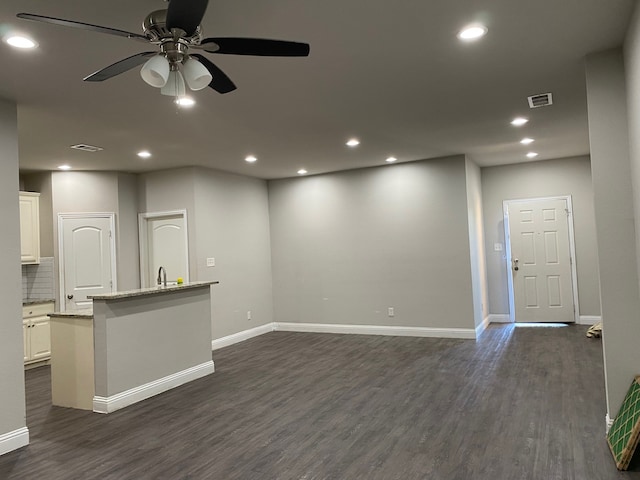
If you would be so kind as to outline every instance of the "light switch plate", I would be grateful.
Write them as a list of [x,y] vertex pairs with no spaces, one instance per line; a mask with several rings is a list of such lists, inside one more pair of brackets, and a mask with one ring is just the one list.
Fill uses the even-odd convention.
[[215,265],[215,258],[211,257],[206,259],[206,263],[207,267],[214,267]]
[[503,249],[503,244],[501,243],[494,243],[494,251],[502,251]]

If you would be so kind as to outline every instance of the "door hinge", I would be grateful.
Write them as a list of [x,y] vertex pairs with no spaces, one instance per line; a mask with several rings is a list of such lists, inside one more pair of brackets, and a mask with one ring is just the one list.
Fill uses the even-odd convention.
[[112,238],[112,232],[110,229],[109,234],[109,238]]

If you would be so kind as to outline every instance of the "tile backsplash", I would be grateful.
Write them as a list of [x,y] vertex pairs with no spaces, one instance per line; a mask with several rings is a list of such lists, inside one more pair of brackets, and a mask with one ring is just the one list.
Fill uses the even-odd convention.
[[23,300],[38,300],[51,299],[55,298],[54,263],[54,257],[41,257],[40,264],[34,265],[22,265],[22,296]]

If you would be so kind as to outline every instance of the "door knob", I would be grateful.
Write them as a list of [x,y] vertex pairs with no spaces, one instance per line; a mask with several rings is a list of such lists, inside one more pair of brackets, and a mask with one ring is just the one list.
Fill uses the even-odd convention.
[[518,271],[519,269],[518,263],[519,261],[516,257],[513,261],[513,267],[514,271]]
[[69,299],[69,300],[73,299],[73,294],[69,294],[68,296],[67,294],[67,299]]

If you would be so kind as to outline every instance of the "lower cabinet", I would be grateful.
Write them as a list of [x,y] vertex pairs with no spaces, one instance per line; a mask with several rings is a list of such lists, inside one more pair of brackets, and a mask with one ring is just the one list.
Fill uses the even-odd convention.
[[47,303],[45,304],[31,305],[23,307],[23,327],[24,349],[24,360],[26,364],[38,362],[50,359],[51,353],[50,330],[50,322],[47,314],[54,312],[54,303]]

